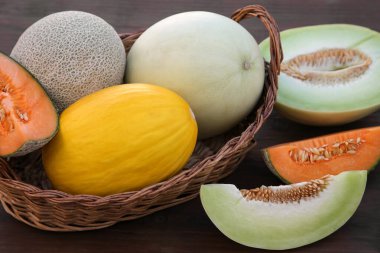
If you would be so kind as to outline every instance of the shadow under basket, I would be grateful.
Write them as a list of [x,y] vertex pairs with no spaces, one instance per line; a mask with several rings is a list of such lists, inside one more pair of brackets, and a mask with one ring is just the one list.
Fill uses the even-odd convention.
[[[5,211],[17,219],[29,225],[43,230],[56,231],[80,231],[98,229],[110,226],[120,221],[132,220],[187,201],[196,197],[202,184],[215,182],[233,172],[248,152],[255,144],[254,137],[272,111],[276,96],[277,88],[277,80],[282,59],[282,52],[278,27],[274,19],[261,5],[250,5],[235,11],[231,18],[238,22],[244,19],[255,17],[259,18],[268,30],[271,41],[271,62],[266,64],[266,73],[264,90],[257,105],[248,117],[237,126],[226,134],[198,142],[191,158],[185,167],[181,172],[169,179],[138,191],[121,193],[103,197],[88,195],[72,195],[52,189],[42,167],[41,158],[41,152],[37,151],[25,156],[5,160],[0,158],[0,199]],[[141,33],[120,34],[127,52]]]

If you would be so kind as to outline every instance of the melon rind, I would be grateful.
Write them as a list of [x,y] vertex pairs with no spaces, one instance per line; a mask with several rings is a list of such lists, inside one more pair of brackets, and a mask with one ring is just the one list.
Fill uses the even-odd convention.
[[283,182],[287,184],[290,184],[290,182],[281,176],[280,173],[278,173],[275,167],[274,165],[273,167],[272,161],[271,163],[269,152],[265,149],[263,150],[262,151],[262,155],[265,162],[265,163],[271,172]]
[[89,13],[77,11],[65,11],[52,14],[39,20],[28,28],[20,37],[10,55],[27,69],[39,80],[60,112],[81,97],[106,87],[122,83],[125,70],[126,58],[125,50],[122,42],[114,28],[101,18]]
[[[289,76],[281,72],[279,78],[279,88],[277,98],[276,108],[285,116],[298,122],[310,125],[336,125],[354,121],[370,114],[376,111],[380,108],[380,33],[364,27],[346,24],[331,24],[327,25],[310,26],[291,29],[281,32],[281,38],[284,55],[284,62],[299,55],[311,53],[321,49],[338,48],[358,49],[370,57],[373,62],[369,69],[360,77],[344,84],[328,85],[314,85]],[[266,60],[270,60],[269,38],[260,43],[260,48],[263,55]]]
[[[287,204],[277,204],[252,200],[246,200],[235,186],[230,184],[218,184],[202,185],[200,195],[203,207],[211,220],[222,233],[231,239],[241,244],[252,247],[265,249],[278,250],[289,249],[303,246],[319,240],[329,235],[345,224],[354,213],[359,205],[365,190],[367,175],[367,171],[348,171],[335,176],[331,176],[328,187],[321,192],[318,197]],[[292,187],[290,186],[278,186],[282,187]]]

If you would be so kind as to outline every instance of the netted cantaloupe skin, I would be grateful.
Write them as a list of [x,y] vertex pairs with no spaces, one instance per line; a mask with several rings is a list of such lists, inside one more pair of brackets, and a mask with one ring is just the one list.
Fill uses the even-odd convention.
[[28,28],[21,36],[12,51],[11,56],[30,71],[41,83],[55,104],[59,111],[61,111],[82,97],[103,88],[122,83],[125,68],[126,58],[125,51],[121,40],[112,26],[99,17],[88,13],[76,11],[66,11],[50,15],[38,21]]

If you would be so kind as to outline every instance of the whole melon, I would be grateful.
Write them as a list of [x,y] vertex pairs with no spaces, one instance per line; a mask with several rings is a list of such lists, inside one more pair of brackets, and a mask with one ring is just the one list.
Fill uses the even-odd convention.
[[126,57],[124,48],[121,40],[113,27],[99,17],[88,13],[76,11],[66,11],[53,14],[43,18],[32,25],[22,34],[12,51],[11,56],[30,71],[41,83],[55,104],[59,111],[61,111],[80,98],[90,93],[109,86],[122,83],[125,69]]
[[82,98],[65,110],[60,116],[60,128],[54,139],[43,149],[42,156],[44,167],[50,180],[56,189],[73,194],[90,194],[102,196],[129,191],[138,190],[144,187],[164,180],[178,172],[185,164],[193,152],[197,137],[197,125],[193,114],[187,102],[170,90],[157,86],[145,84],[131,84],[114,86],[96,92]]
[[199,129],[199,138],[206,138],[220,134],[230,129],[247,116],[257,102],[262,92],[265,74],[264,61],[256,42],[249,32],[236,22],[224,16],[210,12],[194,11],[174,15],[158,22],[145,31],[137,40],[132,47],[127,57],[126,81],[130,83],[140,82],[156,84],[170,89],[178,93],[188,101],[195,114]]

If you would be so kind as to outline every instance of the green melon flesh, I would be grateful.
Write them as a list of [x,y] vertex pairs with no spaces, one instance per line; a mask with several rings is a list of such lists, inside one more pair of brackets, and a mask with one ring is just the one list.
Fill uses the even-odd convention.
[[[241,244],[252,247],[266,249],[278,250],[294,248],[309,244],[328,236],[339,228],[352,216],[359,205],[365,189],[367,175],[367,171],[349,171],[330,177],[328,186],[316,197],[300,200],[300,202],[286,203],[274,203],[252,200],[246,200],[234,185],[226,184],[218,184],[202,185],[200,193],[202,204],[207,214],[211,220],[222,233],[231,239]],[[299,183],[293,185],[273,187],[271,189],[284,189],[305,183]]]
[[[350,122],[363,117],[379,109],[380,107],[380,33],[363,27],[343,24],[334,24],[332,25],[326,25],[312,26],[292,29],[281,32],[281,38],[284,54],[284,63],[296,56],[313,53],[320,50],[327,49],[357,49],[369,57],[372,61],[369,67],[363,74],[348,81],[337,80],[333,83],[315,83],[298,79],[284,73],[283,68],[279,79],[279,88],[277,100],[277,109],[289,118],[302,123],[313,125],[335,125]],[[316,67],[312,67],[312,71],[322,73],[338,73],[343,70],[347,70],[349,66],[341,66],[336,68],[332,65],[326,64],[325,68]],[[270,60],[269,44],[269,40],[267,39],[260,44],[260,47],[265,59]]]

